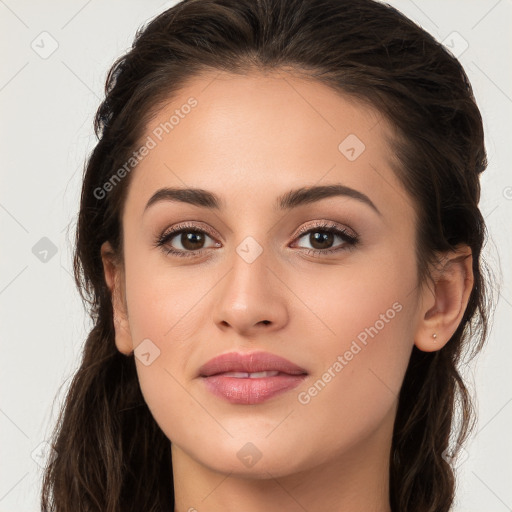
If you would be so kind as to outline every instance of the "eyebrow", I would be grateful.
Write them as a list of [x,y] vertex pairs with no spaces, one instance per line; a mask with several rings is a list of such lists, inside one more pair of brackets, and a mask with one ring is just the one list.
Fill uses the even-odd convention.
[[[281,210],[289,210],[307,204],[319,201],[323,199],[338,196],[350,197],[367,205],[373,209],[379,215],[383,215],[367,195],[352,188],[339,184],[328,185],[309,187],[303,187],[292,190],[277,198],[276,203],[276,209]],[[220,197],[209,191],[198,188],[166,188],[160,189],[153,194],[145,206],[145,211],[151,206],[158,202],[163,201],[181,202],[210,209],[219,210],[223,209],[223,202]]]

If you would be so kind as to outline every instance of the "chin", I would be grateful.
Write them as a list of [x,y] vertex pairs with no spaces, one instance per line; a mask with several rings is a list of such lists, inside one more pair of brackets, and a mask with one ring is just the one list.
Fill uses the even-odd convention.
[[268,430],[258,438],[252,437],[253,442],[247,440],[252,436],[243,436],[243,441],[239,438],[230,438],[228,442],[224,444],[212,442],[205,451],[198,453],[196,448],[194,457],[198,462],[216,472],[233,475],[242,478],[263,480],[274,477],[282,477],[303,470],[304,461],[297,458],[298,453],[303,452],[301,443],[294,443],[287,447],[280,438],[276,437],[275,439],[265,438],[268,434]]

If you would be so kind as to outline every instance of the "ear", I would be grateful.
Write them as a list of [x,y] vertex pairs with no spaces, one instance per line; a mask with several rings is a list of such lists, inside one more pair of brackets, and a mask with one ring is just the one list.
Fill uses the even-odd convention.
[[115,331],[115,340],[116,346],[121,353],[128,355],[134,350],[130,332],[123,282],[124,280],[124,270],[109,242],[104,242],[101,247],[101,254],[105,278],[111,296],[113,312],[113,319]]
[[458,327],[461,321],[467,306],[474,282],[472,267],[472,253],[469,246],[458,246],[455,250],[441,254],[440,264],[433,270],[433,286],[425,287],[423,298],[423,308],[415,337],[415,344],[418,349],[427,352],[439,350],[448,342]]

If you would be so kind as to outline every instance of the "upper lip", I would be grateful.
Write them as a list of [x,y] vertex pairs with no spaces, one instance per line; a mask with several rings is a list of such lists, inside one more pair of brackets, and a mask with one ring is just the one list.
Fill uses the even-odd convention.
[[240,372],[253,373],[265,371],[277,371],[288,374],[294,375],[307,374],[307,371],[291,362],[277,355],[266,352],[241,353],[233,352],[220,355],[210,360],[199,368],[199,376],[204,377],[208,377],[217,374],[228,372]]

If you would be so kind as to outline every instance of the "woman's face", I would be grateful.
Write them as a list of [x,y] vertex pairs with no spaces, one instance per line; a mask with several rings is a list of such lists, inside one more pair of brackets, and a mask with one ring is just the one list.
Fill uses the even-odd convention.
[[[212,470],[260,477],[289,475],[327,462],[348,460],[353,454],[388,453],[398,395],[416,335],[424,289],[418,286],[413,204],[392,170],[393,156],[386,137],[392,135],[388,124],[374,111],[338,94],[324,85],[283,74],[236,76],[221,73],[196,78],[152,118],[135,156],[138,163],[132,175],[122,219],[124,242],[123,284],[127,318],[117,309],[116,344],[124,354],[134,349],[141,389],[153,416],[179,453]],[[218,376],[205,377],[204,364],[217,356],[230,353],[249,355],[264,352],[283,358],[305,372],[300,375],[266,358],[258,368],[234,361],[209,370]]]

